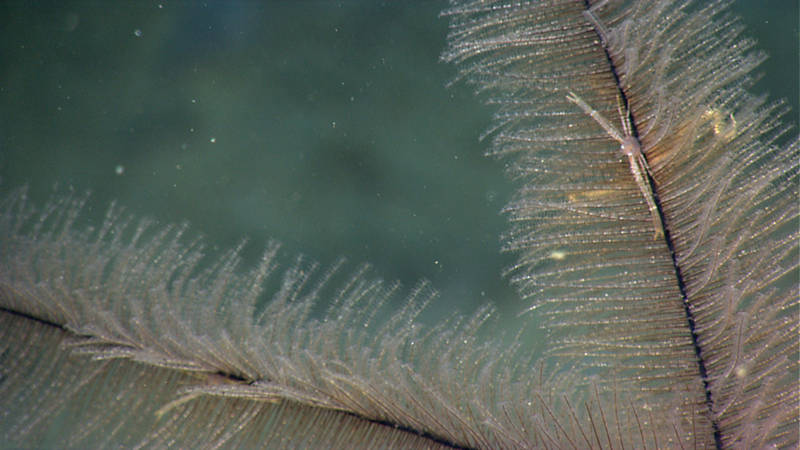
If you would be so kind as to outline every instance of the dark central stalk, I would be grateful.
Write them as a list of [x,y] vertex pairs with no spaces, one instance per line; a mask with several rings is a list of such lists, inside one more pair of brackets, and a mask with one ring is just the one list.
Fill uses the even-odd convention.
[[[714,435],[715,446],[719,450],[723,449],[720,427],[713,414],[713,400],[706,366],[693,312],[680,266],[677,260],[674,241],[671,236],[660,200],[655,182],[650,173],[644,172],[644,176],[653,193],[653,199],[662,224],[663,237],[670,253],[673,268],[677,285],[681,296],[683,308],[693,347],[697,360],[698,372],[702,380],[705,396],[705,401]],[[630,108],[628,98],[622,86],[615,62],[607,47],[607,36],[603,36],[595,26],[595,31],[603,44],[603,49],[623,107],[629,116],[631,127],[631,134],[640,144],[637,124],[633,112]],[[583,0],[587,11],[592,7],[590,0]]]

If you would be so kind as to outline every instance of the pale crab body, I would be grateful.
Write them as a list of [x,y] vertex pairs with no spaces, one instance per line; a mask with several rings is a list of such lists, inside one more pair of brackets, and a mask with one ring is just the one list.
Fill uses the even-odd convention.
[[664,226],[661,218],[661,214],[656,203],[656,198],[651,185],[652,173],[641,149],[641,145],[638,139],[632,135],[629,119],[630,114],[624,114],[620,111],[624,135],[597,111],[589,106],[586,102],[570,91],[566,99],[578,106],[595,120],[608,134],[612,138],[620,143],[620,151],[627,157],[632,175],[646,202],[651,216],[654,228],[654,240],[664,235]]

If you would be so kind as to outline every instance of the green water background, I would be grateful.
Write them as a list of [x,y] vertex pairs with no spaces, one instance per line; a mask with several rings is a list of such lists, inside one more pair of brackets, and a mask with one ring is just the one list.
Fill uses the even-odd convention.
[[[515,187],[503,175],[503,163],[483,157],[489,142],[479,142],[480,133],[490,125],[492,108],[481,105],[467,85],[444,86],[455,76],[455,68],[438,60],[446,41],[447,19],[437,17],[445,2],[299,1],[263,2],[124,2],[68,1],[38,2],[7,1],[0,5],[0,187],[2,193],[27,182],[36,201],[45,201],[54,188],[94,192],[87,213],[99,218],[112,199],[137,216],[155,217],[161,224],[187,221],[214,246],[227,249],[248,236],[247,260],[257,259],[270,237],[282,242],[287,255],[302,253],[326,266],[344,255],[353,264],[371,262],[375,274],[411,286],[426,278],[442,294],[431,310],[432,316],[455,310],[468,313],[487,301],[495,302],[506,321],[525,307],[501,273],[515,258],[500,252],[499,235],[508,227],[500,211]],[[794,1],[736,1],[733,7],[771,58],[762,67],[757,92],[769,92],[770,100],[787,99],[793,110],[787,120],[798,126],[798,3]]]

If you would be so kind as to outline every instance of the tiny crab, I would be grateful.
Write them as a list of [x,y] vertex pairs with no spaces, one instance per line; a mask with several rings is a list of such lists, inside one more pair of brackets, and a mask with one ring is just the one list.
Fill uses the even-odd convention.
[[649,166],[642,152],[640,143],[637,138],[633,136],[629,113],[624,113],[620,106],[620,117],[623,130],[623,134],[599,113],[573,92],[568,92],[567,100],[579,106],[583,111],[594,119],[608,134],[612,138],[621,144],[620,151],[627,156],[631,172],[647,204],[652,219],[655,232],[654,239],[663,236],[664,228],[659,210],[656,204],[655,196],[649,180],[652,176]]

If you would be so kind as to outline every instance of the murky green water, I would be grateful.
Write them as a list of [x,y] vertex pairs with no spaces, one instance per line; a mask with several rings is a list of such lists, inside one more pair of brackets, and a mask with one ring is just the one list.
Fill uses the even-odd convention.
[[[492,109],[481,105],[465,85],[446,88],[456,69],[438,61],[447,33],[447,20],[437,17],[445,2],[292,1],[276,2],[126,2],[112,6],[105,2],[67,1],[46,3],[10,2],[0,8],[0,73],[0,174],[3,191],[28,182],[36,199],[46,199],[53,185],[94,192],[90,213],[98,217],[114,198],[136,215],[153,216],[163,223],[188,221],[217,247],[228,248],[247,235],[249,257],[256,257],[270,237],[282,241],[289,254],[302,252],[326,266],[342,255],[354,263],[371,262],[379,275],[411,285],[426,277],[443,295],[433,309],[470,311],[490,299],[513,313],[522,308],[500,273],[514,258],[499,254],[499,236],[507,227],[499,212],[514,187],[502,174],[502,163],[482,157],[488,144],[477,139],[490,123]],[[759,87],[770,91],[772,98],[788,98],[795,109],[790,119],[797,123],[797,2],[787,0],[760,7],[760,0],[735,3],[762,47],[772,54]]]

